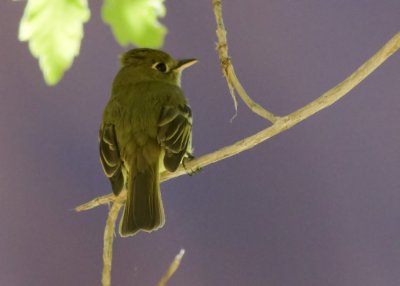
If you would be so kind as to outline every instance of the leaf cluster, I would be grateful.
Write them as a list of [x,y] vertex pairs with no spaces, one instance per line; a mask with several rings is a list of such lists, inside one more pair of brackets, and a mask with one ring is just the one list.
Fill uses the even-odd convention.
[[[84,32],[83,26],[90,18],[90,11],[87,0],[28,0],[19,28],[19,41],[28,41],[31,54],[37,59],[47,85],[55,85],[60,81],[65,71],[70,68],[75,57],[79,55],[80,47]],[[164,17],[166,12],[163,0],[104,0],[102,10],[102,20],[110,26],[114,36],[119,44],[123,46],[130,44],[140,47],[158,48],[162,46],[167,29],[158,21],[158,17]]]

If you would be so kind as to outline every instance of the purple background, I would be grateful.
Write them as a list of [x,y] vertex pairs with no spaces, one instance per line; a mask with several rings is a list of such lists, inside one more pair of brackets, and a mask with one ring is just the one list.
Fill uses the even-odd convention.
[[[113,285],[155,285],[181,247],[187,250],[181,266],[168,285],[336,285],[347,286],[400,285],[400,79],[400,54],[397,53],[341,101],[291,129],[246,152],[207,167],[195,177],[184,176],[162,184],[167,223],[163,229],[151,234],[140,234],[132,238],[115,240],[112,277]],[[52,88],[45,86],[36,60],[31,57],[26,44],[17,42],[18,23],[26,2],[2,1],[0,5],[0,163],[0,285],[99,285],[102,267],[102,242],[107,205],[82,213],[74,213],[74,207],[93,198],[110,192],[110,186],[103,174],[98,157],[97,133],[103,107],[108,99],[111,82],[118,68],[117,55],[124,51],[115,43],[108,27],[102,24],[100,17],[100,1],[90,1],[92,16],[86,27],[80,55],[58,86]],[[232,58],[239,77],[253,99],[277,114],[284,115],[306,104],[342,80],[373,54],[400,29],[400,0],[322,1],[318,0],[276,1],[250,1],[224,0],[223,8]],[[268,123],[252,113],[240,101],[238,117],[230,124],[234,109],[215,52],[215,23],[210,1],[167,1],[168,14],[164,21],[169,28],[164,49],[177,57],[196,57],[201,61],[184,74],[183,87],[190,101],[195,118],[194,127],[195,154],[199,156],[241,139],[266,127]]]

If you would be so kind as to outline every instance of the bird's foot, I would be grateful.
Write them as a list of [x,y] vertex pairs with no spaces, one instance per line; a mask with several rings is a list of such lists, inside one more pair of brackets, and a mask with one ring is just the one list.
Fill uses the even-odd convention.
[[189,169],[186,167],[186,163],[194,159],[195,158],[192,154],[188,152],[186,155],[186,157],[184,157],[182,163],[183,167],[188,175],[191,176],[192,176],[200,172],[203,169],[200,167],[195,168],[197,169]]

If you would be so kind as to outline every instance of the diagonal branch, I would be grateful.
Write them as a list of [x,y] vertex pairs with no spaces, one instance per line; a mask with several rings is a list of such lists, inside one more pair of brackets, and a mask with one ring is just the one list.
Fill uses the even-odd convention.
[[[251,136],[241,140],[231,145],[224,147],[213,152],[194,159],[185,163],[186,169],[195,170],[235,155],[243,151],[247,150],[276,135],[290,128],[321,110],[333,104],[345,95],[356,86],[377,68],[394,53],[400,48],[400,32],[395,35],[374,55],[343,81],[323,94],[318,98],[305,106],[295,111],[290,114],[280,118],[271,126]],[[87,210],[110,202],[116,198],[112,193],[92,200],[79,206],[74,210],[78,211]],[[161,175],[161,182],[186,174],[185,168],[181,166],[174,173],[164,172]],[[119,197],[124,196],[121,193]]]
[[161,279],[158,285],[159,286],[165,286],[172,276],[176,271],[178,268],[185,253],[185,249],[181,249],[179,253],[177,254],[172,262],[169,267],[167,271]]

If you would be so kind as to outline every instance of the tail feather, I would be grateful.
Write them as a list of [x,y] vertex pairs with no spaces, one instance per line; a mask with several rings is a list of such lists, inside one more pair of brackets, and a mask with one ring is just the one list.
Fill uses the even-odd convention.
[[164,211],[159,187],[160,183],[159,181],[158,162],[157,163],[143,171],[130,175],[130,183],[128,187],[127,199],[120,225],[120,232],[121,236],[130,236],[135,234],[140,230],[150,232],[163,226],[165,221]]

